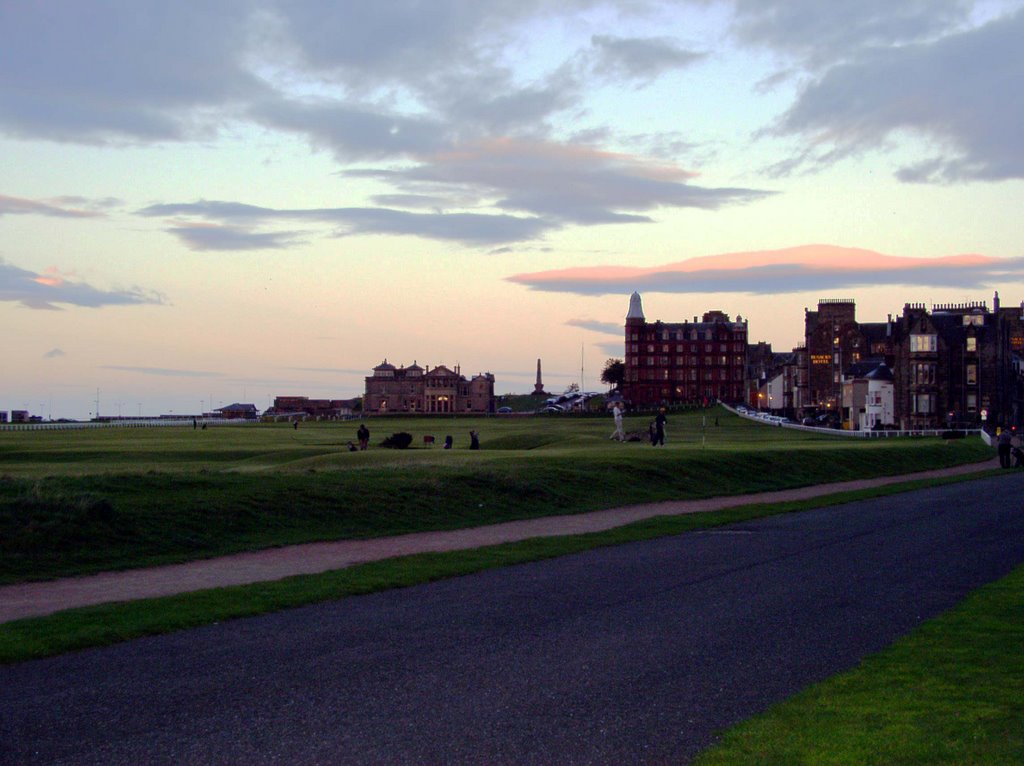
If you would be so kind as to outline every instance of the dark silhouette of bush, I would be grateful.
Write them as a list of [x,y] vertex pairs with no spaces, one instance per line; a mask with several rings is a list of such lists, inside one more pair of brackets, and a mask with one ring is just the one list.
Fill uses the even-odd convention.
[[406,432],[398,432],[384,439],[382,446],[386,448],[401,449],[407,449],[411,444],[413,439],[412,435]]

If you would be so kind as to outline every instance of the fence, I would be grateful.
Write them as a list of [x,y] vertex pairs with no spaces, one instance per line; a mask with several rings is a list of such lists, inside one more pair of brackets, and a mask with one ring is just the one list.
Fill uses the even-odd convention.
[[745,414],[740,412],[728,405],[722,405],[727,409],[741,417],[770,426],[774,426],[814,433],[846,437],[871,439],[878,438],[923,437],[940,437],[949,433],[961,434],[965,437],[970,436],[979,436],[988,443],[987,434],[981,429],[920,429],[898,430],[869,430],[865,431],[836,429],[826,427],[808,426],[791,422],[774,422],[766,421],[755,414]]
[[71,422],[4,423],[0,425],[0,431],[43,430],[73,430],[103,428],[140,428],[163,427],[193,427],[194,423],[200,426],[208,426],[249,425],[259,422],[240,419],[222,419],[184,418],[148,419],[144,418],[105,421]]

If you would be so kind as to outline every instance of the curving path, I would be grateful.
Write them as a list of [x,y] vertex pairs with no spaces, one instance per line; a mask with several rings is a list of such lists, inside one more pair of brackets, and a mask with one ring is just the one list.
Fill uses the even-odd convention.
[[314,543],[244,553],[172,565],[37,582],[0,586],[0,622],[50,614],[61,610],[104,603],[152,598],[213,588],[276,580],[295,575],[319,573],[382,559],[419,553],[469,549],[538,537],[559,536],[602,531],[652,517],[714,511],[749,504],[793,501],[913,480],[974,473],[999,466],[995,459],[986,462],[911,474],[843,482],[744,495],[636,505],[586,513],[545,517],[456,530],[415,533],[383,538]]
[[1024,471],[624,545],[250,618],[0,668],[0,766],[180,766],[184,764],[430,765],[686,764],[726,727],[858,662],[1024,562]]

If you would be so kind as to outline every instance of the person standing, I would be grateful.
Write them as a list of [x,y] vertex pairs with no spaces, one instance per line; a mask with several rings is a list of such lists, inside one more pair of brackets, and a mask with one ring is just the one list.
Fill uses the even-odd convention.
[[623,418],[621,406],[618,402],[613,407],[613,415],[615,427],[615,431],[610,438],[620,442],[624,441],[625,437],[623,426]]
[[363,451],[367,450],[370,437],[370,433],[365,424],[361,424],[357,432],[357,437],[359,445],[359,449]]
[[659,410],[654,422],[654,433],[652,441],[652,446],[664,446],[665,442],[665,427],[667,423],[667,418],[665,414],[665,409],[664,407]]
[[1001,467],[1004,468],[1011,468],[1012,435],[1009,429],[1004,428],[1000,430],[997,439],[997,450]]
[[472,450],[480,450],[479,435],[475,430],[470,430],[470,441],[471,439],[470,448]]

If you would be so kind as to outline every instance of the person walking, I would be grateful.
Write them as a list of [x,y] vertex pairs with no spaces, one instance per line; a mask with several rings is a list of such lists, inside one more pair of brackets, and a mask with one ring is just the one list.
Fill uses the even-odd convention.
[[357,438],[359,445],[359,449],[363,451],[367,450],[370,437],[370,433],[365,424],[361,424],[357,432]]
[[470,430],[470,441],[471,439],[470,448],[472,450],[480,450],[479,435],[475,430]]
[[664,446],[665,442],[665,427],[667,423],[667,418],[665,414],[665,409],[663,406],[659,411],[654,421],[654,432],[652,440],[652,446]]
[[997,450],[1001,467],[1004,468],[1011,468],[1012,433],[1006,428],[1002,428],[999,433],[997,439]]
[[614,417],[615,430],[610,438],[617,441],[622,442],[625,440],[625,436],[623,428],[623,416],[621,406],[618,402],[613,407],[613,419]]

